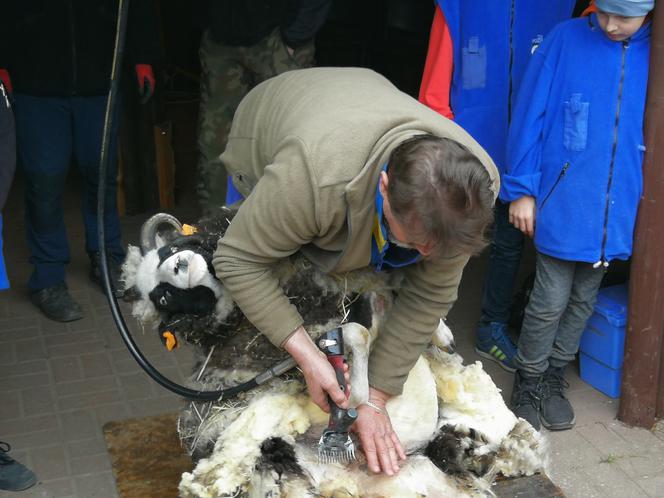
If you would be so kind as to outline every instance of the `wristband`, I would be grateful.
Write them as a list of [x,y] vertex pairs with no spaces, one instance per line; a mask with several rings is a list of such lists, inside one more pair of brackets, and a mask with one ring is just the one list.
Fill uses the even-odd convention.
[[373,409],[377,412],[389,417],[389,415],[387,411],[376,404],[369,400],[368,400],[363,403]]

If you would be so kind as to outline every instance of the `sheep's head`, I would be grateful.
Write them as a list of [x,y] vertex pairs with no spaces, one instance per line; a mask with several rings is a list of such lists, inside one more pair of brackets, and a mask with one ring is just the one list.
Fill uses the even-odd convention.
[[158,282],[170,284],[178,289],[192,289],[199,286],[209,287],[218,298],[220,294],[220,285],[215,275],[211,262],[216,241],[210,242],[205,235],[194,234],[176,238],[173,242],[158,249],[157,253],[159,260],[155,271]]
[[214,313],[222,297],[228,299],[220,282],[216,279],[211,262],[213,252],[220,234],[197,233],[195,229],[182,224],[174,217],[165,213],[158,213],[147,220],[143,225],[141,231],[141,249],[130,247],[123,269],[125,281],[128,288],[132,288],[135,302],[134,313],[143,323],[163,321],[168,322],[169,317],[176,313],[194,314],[198,316]]

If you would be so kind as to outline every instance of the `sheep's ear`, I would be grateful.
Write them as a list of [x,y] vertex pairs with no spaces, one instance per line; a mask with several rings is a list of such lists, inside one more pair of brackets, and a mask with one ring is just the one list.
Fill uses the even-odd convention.
[[167,241],[165,237],[164,237],[158,233],[156,234],[155,235],[155,246],[158,250],[159,249],[166,245]]
[[129,302],[136,301],[141,299],[141,295],[140,292],[136,286],[132,286],[124,290],[123,300],[127,302]]

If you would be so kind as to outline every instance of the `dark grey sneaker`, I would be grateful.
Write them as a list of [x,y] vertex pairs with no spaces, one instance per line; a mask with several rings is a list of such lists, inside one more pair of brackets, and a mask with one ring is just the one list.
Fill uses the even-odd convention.
[[11,448],[9,444],[0,441],[0,490],[17,491],[21,491],[30,488],[38,481],[34,473],[22,464],[13,459],[7,454]]
[[72,298],[67,289],[66,284],[63,283],[36,291],[30,292],[30,299],[48,318],[56,321],[65,322],[73,321],[83,318],[83,312],[81,306]]
[[[115,291],[115,295],[118,299],[124,297],[124,283],[121,277],[121,270],[120,265],[111,258],[109,258],[109,272],[112,285]],[[91,263],[89,277],[91,281],[99,286],[104,292],[104,288],[102,280],[102,270],[101,266],[100,253],[90,253],[89,255]]]
[[539,409],[539,390],[541,377],[528,377],[524,376],[517,370],[515,377],[511,399],[510,408],[516,416],[522,418],[531,424],[535,430],[540,431],[540,420],[538,415]]
[[543,426],[550,430],[562,430],[571,429],[575,424],[575,415],[572,407],[564,392],[569,386],[568,382],[564,378],[564,367],[557,368],[549,366],[542,379],[540,396],[541,400],[540,409],[540,419]]

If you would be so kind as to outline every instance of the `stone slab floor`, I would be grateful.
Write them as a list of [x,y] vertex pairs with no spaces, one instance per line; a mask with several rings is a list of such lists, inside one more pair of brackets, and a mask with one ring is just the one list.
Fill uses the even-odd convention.
[[[43,317],[27,299],[26,283],[30,270],[23,230],[22,187],[18,179],[5,210],[5,255],[13,288],[0,294],[0,439],[13,445],[12,455],[35,470],[40,480],[38,485],[23,493],[0,492],[0,498],[21,497],[96,497],[111,498],[117,496],[109,459],[102,434],[102,426],[108,421],[177,411],[182,401],[152,382],[140,369],[126,350],[115,327],[104,295],[89,280],[76,188],[68,192],[65,210],[73,260],[68,268],[68,283],[73,295],[84,307],[85,319],[67,324],[55,323]],[[664,428],[651,431],[627,427],[615,419],[619,402],[603,395],[581,381],[576,366],[567,373],[571,385],[569,396],[577,412],[577,425],[573,430],[547,434],[550,450],[549,476],[571,498],[605,498],[664,497]],[[481,288],[486,256],[472,260],[465,273],[457,303],[447,320],[455,334],[460,353],[470,362],[480,360],[473,350],[474,327],[479,313]],[[123,304],[123,311],[140,347],[160,370],[175,381],[182,381],[192,370],[192,352],[185,347],[169,354],[152,333],[143,333],[130,317],[128,307]],[[511,392],[512,375],[489,363],[486,367],[507,398]],[[123,218],[125,242],[136,243],[139,225],[147,215]],[[195,218],[195,209],[190,208],[178,213],[185,220]]]

